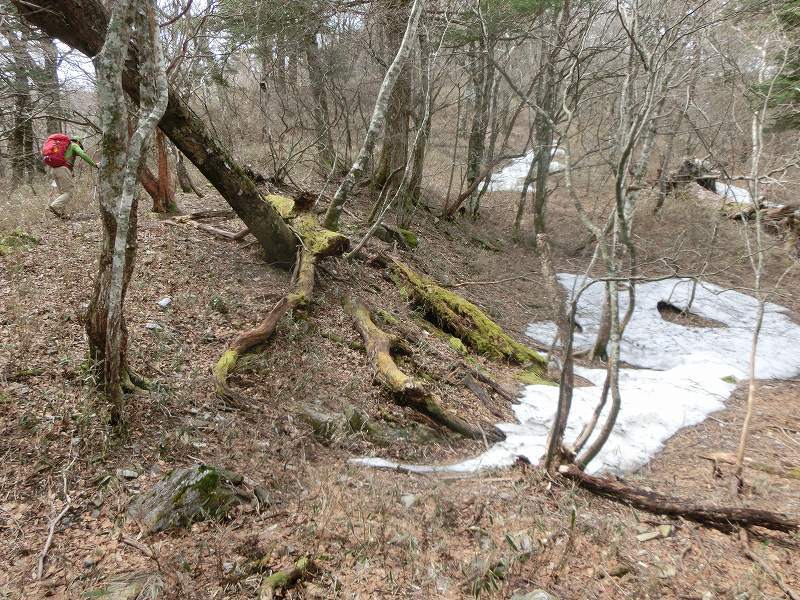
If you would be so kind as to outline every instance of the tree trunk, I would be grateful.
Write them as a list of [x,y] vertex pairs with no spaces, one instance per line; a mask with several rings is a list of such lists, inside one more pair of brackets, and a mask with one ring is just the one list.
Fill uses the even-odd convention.
[[[143,147],[166,109],[168,93],[165,65],[153,7],[150,0],[119,0],[113,9],[105,42],[95,62],[100,113],[103,132],[101,142],[104,159],[99,179],[100,201],[104,227],[104,238],[98,275],[87,321],[91,357],[98,372],[102,369],[103,388],[112,406],[112,423],[120,428],[124,425],[125,415],[122,386],[127,375],[127,332],[125,326],[123,308],[126,291],[133,269],[136,240],[136,202],[138,173]],[[141,55],[143,76],[140,80],[141,111],[136,129],[128,140],[122,81],[128,47],[132,39]]]
[[[406,164],[408,152],[409,108],[411,92],[410,79],[411,70],[408,65],[403,65],[391,95],[386,113],[386,124],[380,156],[376,164],[372,184],[374,189],[380,190],[389,180],[390,176],[397,168]],[[410,3],[406,0],[390,0],[383,8],[388,12],[384,28],[384,33],[388,48],[387,56],[392,57],[401,46]]]
[[[166,111],[159,124],[162,130],[216,188],[245,223],[264,249],[268,260],[272,263],[285,268],[291,267],[295,259],[296,238],[272,206],[265,202],[255,186],[234,159],[209,132],[200,118],[191,111],[176,93],[170,92]],[[92,57],[99,52],[103,44],[108,17],[100,0],[11,0],[23,17],[50,35]],[[125,90],[135,101],[139,99],[135,57],[129,58],[123,81]]]
[[326,72],[324,64],[320,57],[320,50],[318,45],[316,33],[308,33],[305,37],[305,51],[309,77],[311,93],[314,101],[313,116],[314,121],[317,151],[319,163],[325,173],[332,169],[336,160],[336,155],[333,146],[331,129],[329,121],[329,111],[325,86]]
[[188,170],[185,163],[184,156],[176,147],[175,149],[176,163],[176,172],[178,181],[182,192],[185,193],[195,193],[198,197],[202,198],[203,194],[195,185],[189,174]]
[[376,143],[378,135],[384,124],[388,102],[403,65],[409,55],[419,20],[424,4],[424,0],[415,0],[408,21],[402,43],[396,55],[385,76],[377,97],[368,129],[357,159],[340,185],[325,215],[325,228],[337,230],[340,214],[350,192],[358,179],[362,175]]
[[[414,146],[412,172],[410,178],[408,199],[411,205],[415,206],[419,203],[421,196],[421,188],[427,144],[431,130],[431,113],[433,102],[428,98],[431,94],[430,75],[430,45],[427,32],[422,32],[419,37],[420,61],[420,88],[422,92],[422,99],[417,120],[418,126],[422,127],[421,138]],[[404,222],[400,224],[407,226],[408,222]]]
[[44,59],[44,67],[45,87],[49,96],[49,102],[50,106],[47,111],[46,124],[48,134],[63,132],[63,123],[61,119],[64,115],[61,99],[60,83],[58,77],[58,50],[53,40],[43,40],[41,43]]
[[473,70],[470,75],[472,79],[475,96],[474,101],[474,110],[471,123],[467,154],[466,186],[473,189],[467,201],[467,212],[473,218],[477,217],[479,210],[479,205],[476,193],[478,185],[482,179],[480,171],[484,157],[488,115],[491,98],[491,87],[494,80],[493,73],[493,62],[487,57],[491,49],[487,47],[487,42],[482,37],[480,41],[478,54],[475,58]]
[[155,196],[151,194],[153,201],[153,212],[160,213],[168,213],[177,212],[177,206],[175,200],[175,192],[172,174],[169,164],[165,138],[163,133],[160,129],[156,129],[154,146],[156,151],[158,169],[157,188],[157,192]]
[[749,527],[756,526],[789,533],[799,531],[800,523],[789,516],[764,510],[735,507],[717,507],[697,505],[687,499],[671,497],[652,491],[634,488],[619,481],[588,475],[573,465],[560,467],[559,471],[562,476],[576,482],[583,487],[595,493],[632,507],[658,515],[681,517],[724,531],[731,531],[737,527]]
[[13,124],[9,139],[8,148],[11,159],[11,188],[15,188],[26,180],[30,180],[36,167],[34,163],[36,157],[33,147],[33,136],[31,103],[30,68],[32,61],[28,53],[24,39],[19,36],[18,32],[13,30],[8,23],[4,22],[1,33],[7,38],[11,51],[11,68],[13,76],[12,92],[13,100]]

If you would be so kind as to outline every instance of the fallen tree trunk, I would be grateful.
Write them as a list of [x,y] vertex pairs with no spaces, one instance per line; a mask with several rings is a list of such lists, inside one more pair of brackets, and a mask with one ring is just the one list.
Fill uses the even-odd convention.
[[263,580],[259,589],[259,600],[272,600],[279,589],[285,590],[293,586],[304,577],[312,569],[313,565],[311,559],[307,557],[303,557],[286,569],[274,573]]
[[[288,269],[296,258],[296,238],[272,205],[265,202],[255,185],[246,175],[230,154],[210,133],[202,122],[174,91],[170,90],[167,108],[159,124],[160,128],[180,150],[214,186],[245,223],[264,249],[267,259],[272,263]],[[80,51],[91,58],[102,49],[109,16],[100,0],[12,0],[15,6],[23,18],[49,35]],[[123,79],[125,91],[134,101],[138,101],[138,77],[135,51],[130,51]]]
[[757,509],[733,507],[716,507],[697,505],[686,499],[673,497],[654,492],[631,487],[622,482],[588,475],[573,465],[562,465],[558,472],[564,477],[577,483],[592,492],[641,510],[656,514],[685,518],[724,531],[729,531],[737,527],[748,527],[757,526],[785,532],[794,532],[800,530],[800,523],[783,514]]
[[391,341],[388,335],[373,322],[368,307],[360,301],[344,297],[343,302],[344,311],[352,317],[356,328],[364,340],[368,357],[373,366],[375,377],[387,391],[391,393],[396,403],[402,406],[407,406],[425,415],[436,423],[452,430],[468,438],[495,442],[504,439],[505,435],[494,426],[486,430],[471,425],[459,417],[451,414],[442,407],[439,398],[421,382],[403,372],[396,364],[391,354]]
[[476,306],[461,296],[438,285],[431,279],[416,272],[396,258],[390,257],[390,275],[398,287],[413,303],[419,307],[427,318],[445,331],[461,340],[464,344],[478,353],[496,360],[505,360],[512,363],[530,367],[535,373],[543,377],[546,371],[546,361],[538,352],[514,340],[498,325]]
[[[256,346],[268,340],[274,332],[281,317],[293,309],[301,309],[307,306],[313,294],[317,260],[321,258],[342,254],[349,246],[349,240],[346,236],[323,228],[312,213],[299,209],[296,202],[291,198],[277,195],[269,195],[266,200],[289,226],[291,231],[299,238],[302,249],[295,270],[296,275],[293,290],[275,303],[267,315],[257,327],[239,334],[231,343],[213,368],[215,391],[222,397],[233,399],[237,396],[227,384],[228,377],[234,368],[239,356]],[[232,234],[230,239],[235,239],[240,234]],[[202,224],[192,222],[193,226],[198,227]]]

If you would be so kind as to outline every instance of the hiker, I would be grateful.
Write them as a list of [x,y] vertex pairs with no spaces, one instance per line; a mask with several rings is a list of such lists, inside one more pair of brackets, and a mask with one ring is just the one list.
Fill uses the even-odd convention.
[[58,196],[50,202],[48,209],[61,219],[66,217],[65,210],[70,200],[73,183],[73,168],[76,155],[93,167],[99,168],[98,164],[85,152],[79,138],[71,138],[64,134],[58,133],[48,136],[42,148],[43,162],[50,168]]

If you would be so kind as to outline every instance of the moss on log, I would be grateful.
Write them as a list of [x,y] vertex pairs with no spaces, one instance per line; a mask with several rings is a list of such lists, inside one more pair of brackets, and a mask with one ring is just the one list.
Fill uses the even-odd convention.
[[266,196],[266,201],[271,204],[298,237],[306,251],[321,257],[335,256],[344,253],[350,246],[350,239],[339,233],[324,228],[319,222],[314,214],[300,209],[294,199],[281,195],[271,194]]
[[306,575],[311,570],[313,563],[309,557],[302,557],[294,563],[291,567],[276,572],[264,579],[259,589],[259,600],[272,600],[275,596],[276,590],[281,589],[286,589],[294,585]]
[[504,439],[505,435],[494,426],[489,426],[485,429],[471,425],[459,417],[451,414],[441,406],[439,398],[420,381],[404,373],[396,364],[391,354],[391,338],[373,322],[368,307],[360,301],[344,297],[342,302],[346,313],[352,317],[356,328],[363,338],[369,359],[373,366],[374,376],[392,395],[396,403],[402,406],[407,406],[425,415],[436,423],[471,439],[485,439],[492,442]]
[[235,367],[239,357],[252,348],[268,340],[274,332],[281,317],[292,310],[306,308],[312,296],[315,278],[316,255],[303,250],[298,266],[296,283],[292,291],[277,301],[267,315],[258,326],[240,334],[233,340],[212,369],[216,393],[225,398],[234,399],[236,395],[227,384],[227,379]]
[[422,310],[427,318],[448,333],[457,338],[474,351],[495,360],[506,360],[513,363],[526,366],[543,376],[546,371],[546,361],[540,354],[531,348],[516,341],[482,311],[476,306],[461,296],[438,285],[431,279],[416,272],[398,259],[391,257],[390,274],[395,283],[408,299]]

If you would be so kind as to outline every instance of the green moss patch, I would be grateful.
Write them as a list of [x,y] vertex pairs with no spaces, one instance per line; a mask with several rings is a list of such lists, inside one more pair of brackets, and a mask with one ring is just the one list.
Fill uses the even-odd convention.
[[39,239],[27,233],[21,229],[17,228],[6,234],[0,236],[0,256],[6,256],[17,250],[28,250],[39,243]]

